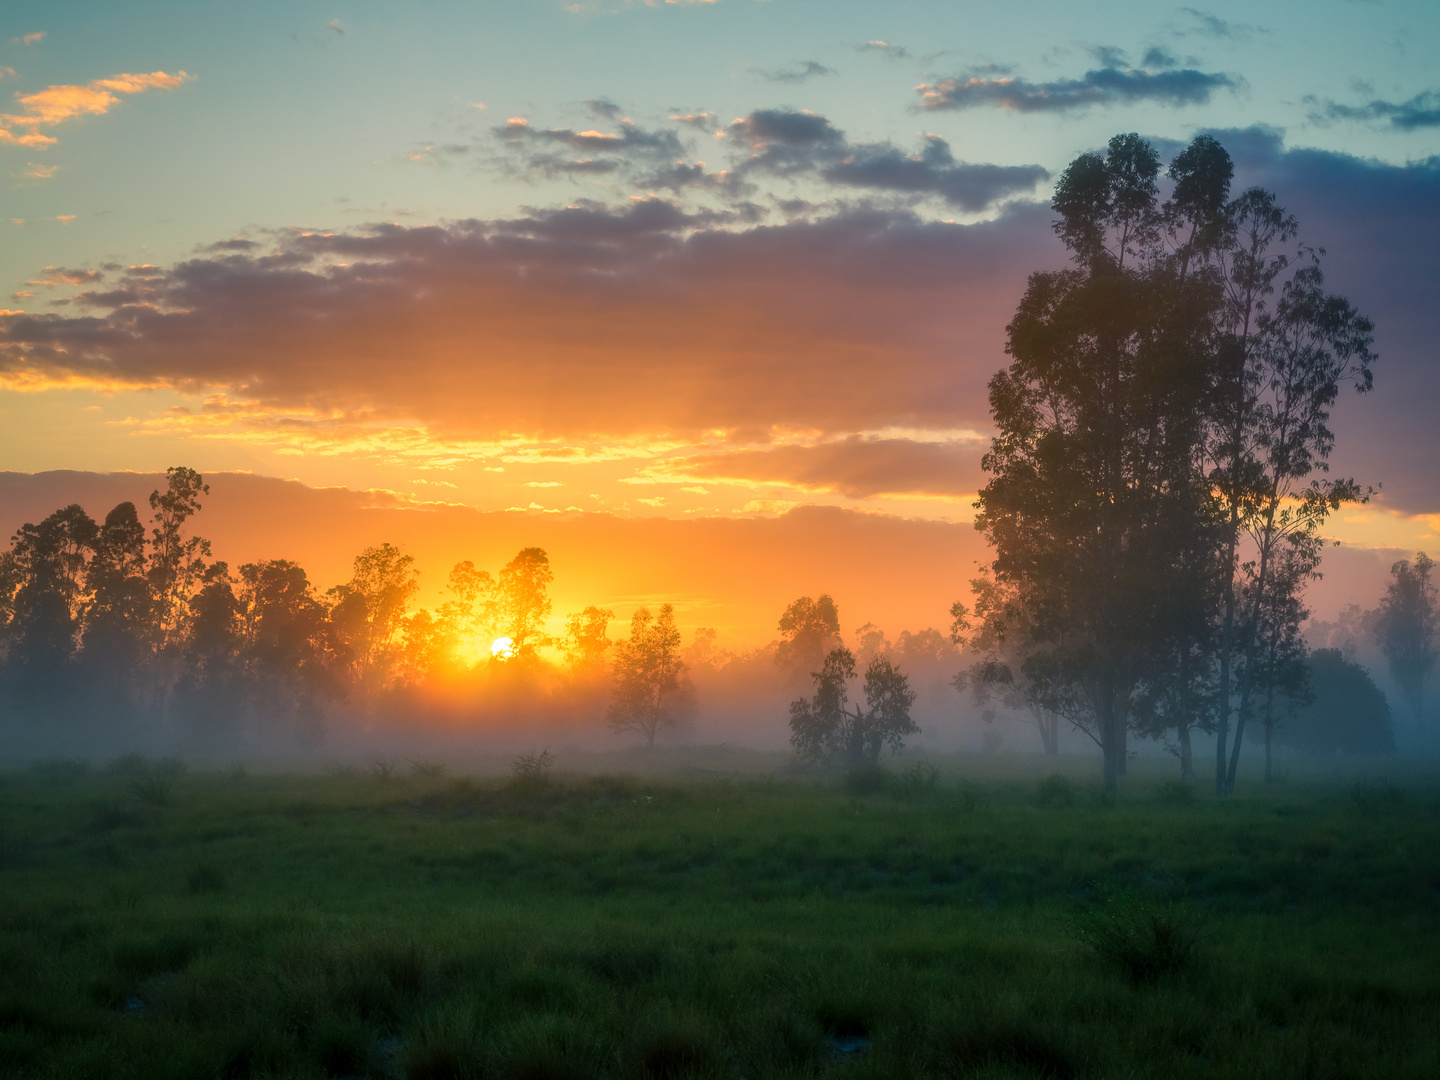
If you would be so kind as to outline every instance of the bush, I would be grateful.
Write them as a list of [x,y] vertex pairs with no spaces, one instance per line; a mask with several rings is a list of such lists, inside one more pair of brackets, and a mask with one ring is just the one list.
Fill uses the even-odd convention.
[[1100,908],[1081,921],[1076,934],[1104,961],[1118,968],[1133,985],[1144,985],[1188,968],[1195,961],[1200,943],[1200,925],[1177,902],[1153,900],[1126,894],[1110,894],[1105,897]]
[[938,766],[930,762],[921,761],[913,764],[904,770],[901,777],[901,791],[908,796],[916,796],[934,792],[938,786],[941,771]]
[[519,789],[542,787],[548,784],[554,763],[554,757],[548,747],[537,754],[522,754],[516,757],[511,765],[511,787]]
[[133,795],[141,802],[156,807],[164,807],[170,803],[174,789],[174,774],[152,771],[131,781],[130,788]]

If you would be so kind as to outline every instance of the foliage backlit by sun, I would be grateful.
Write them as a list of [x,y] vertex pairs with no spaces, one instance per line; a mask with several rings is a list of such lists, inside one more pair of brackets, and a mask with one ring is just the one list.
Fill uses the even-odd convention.
[[503,636],[494,640],[491,646],[491,654],[495,659],[506,660],[510,658],[514,655],[513,643],[511,637]]

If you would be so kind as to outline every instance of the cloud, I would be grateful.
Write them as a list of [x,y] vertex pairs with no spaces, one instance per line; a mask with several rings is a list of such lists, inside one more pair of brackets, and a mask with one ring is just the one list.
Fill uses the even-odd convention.
[[76,215],[72,214],[64,214],[55,216],[55,220],[63,225],[68,225],[76,219]]
[[493,129],[493,134],[510,151],[512,166],[520,172],[547,176],[621,172],[638,162],[672,161],[684,154],[685,148],[675,133],[668,130],[646,130],[623,118],[611,132],[595,129],[535,128],[525,117],[512,117],[503,125]]
[[692,113],[673,112],[668,116],[672,120],[707,132],[714,130],[717,126],[717,120],[715,114],[707,111],[691,112]]
[[922,151],[917,155],[908,155],[887,143],[857,147],[843,159],[825,168],[821,174],[832,183],[903,192],[937,194],[948,203],[968,212],[980,212],[1007,197],[1032,191],[1050,176],[1049,171],[1037,165],[1013,166],[956,163],[947,141],[936,135],[926,134]]
[[[1063,261],[1044,213],[1022,207],[1003,220],[969,227],[926,222],[906,213],[853,211],[810,222],[737,229],[735,215],[688,213],[664,200],[646,198],[619,209],[573,207],[507,220],[413,227],[382,225],[361,232],[281,234],[267,250],[213,251],[168,267],[138,266],[73,299],[66,313],[0,316],[0,384],[34,388],[45,385],[164,386],[238,403],[214,419],[226,428],[343,440],[383,426],[419,422],[435,438],[671,438],[694,441],[717,431],[763,434],[776,428],[841,433],[917,424],[934,428],[984,424],[983,382],[1000,364],[1003,327],[1031,269]],[[200,414],[179,424],[211,422]]]
[[814,60],[792,61],[790,68],[772,69],[750,68],[753,73],[771,82],[797,84],[818,76],[836,76],[838,72]]
[[78,286],[95,284],[103,280],[104,274],[100,270],[81,269],[47,266],[40,275],[27,281],[27,285],[50,288],[66,285]]
[[7,66],[0,66],[0,79],[17,77],[14,68]]
[[1063,112],[1098,106],[1125,105],[1148,101],[1170,106],[1204,104],[1220,89],[1237,90],[1244,84],[1239,78],[1221,73],[1207,73],[1192,69],[1170,69],[1158,71],[1112,67],[1089,71],[1081,78],[1039,83],[1012,77],[989,78],[977,75],[953,77],[917,87],[924,110],[954,110],[986,106],[993,106],[1019,112]]
[[620,117],[623,111],[619,105],[607,99],[599,98],[585,99],[583,103],[593,114],[612,120]]
[[1158,45],[1149,47],[1142,58],[1142,65],[1146,68],[1166,69],[1179,67],[1180,60],[1167,48]]
[[906,59],[910,55],[907,48],[875,38],[857,47],[857,51],[874,53],[894,59]]
[[1387,126],[1400,131],[1412,131],[1440,127],[1440,92],[1426,90],[1403,102],[1393,102],[1377,99],[1360,106],[1352,106],[1308,96],[1304,101],[1313,108],[1309,116],[1312,122],[1324,124],[1340,120],[1367,122]]
[[53,85],[32,93],[15,95],[22,112],[0,114],[0,143],[27,146],[43,146],[55,143],[57,139],[41,131],[77,117],[106,114],[121,101],[119,95],[132,95],[151,89],[174,89],[192,77],[183,70],[172,75],[161,71],[145,74],[121,74],[93,81],[85,85]]
[[750,148],[750,157],[739,169],[748,172],[764,171],[787,176],[813,171],[831,184],[920,195],[933,194],[968,212],[980,212],[1010,196],[1027,193],[1050,174],[1038,165],[1017,166],[973,165],[956,161],[948,143],[938,136],[926,134],[919,154],[908,154],[890,143],[852,144],[826,117],[807,111],[758,110],[732,123],[731,131]]
[[27,161],[25,171],[21,174],[26,178],[40,180],[51,179],[59,170],[60,166],[39,164]]
[[814,492],[834,492],[858,500],[880,495],[911,495],[957,497],[973,495],[984,483],[979,465],[986,441],[979,439],[930,442],[901,438],[874,438],[854,434],[842,440],[812,445],[797,445],[696,455],[670,460],[658,471],[684,481],[790,485]]
[[326,25],[326,28],[338,36],[343,37],[346,33],[347,28],[338,18],[330,20]]
[[1268,33],[1263,29],[1252,24],[1236,23],[1223,19],[1211,13],[1187,6],[1179,9],[1194,21],[1192,27],[1176,32],[1179,37],[1196,35],[1225,40],[1244,40],[1256,33]]
[[39,43],[46,37],[46,32],[32,32],[11,39],[10,44],[20,44],[26,46]]

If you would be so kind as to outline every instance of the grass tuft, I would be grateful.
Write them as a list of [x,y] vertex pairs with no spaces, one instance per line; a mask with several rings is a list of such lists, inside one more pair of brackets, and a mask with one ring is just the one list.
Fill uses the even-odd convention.
[[1119,969],[1132,985],[1145,985],[1185,970],[1195,964],[1201,940],[1201,925],[1179,902],[1158,900],[1127,893],[1110,893],[1105,896],[1100,908],[1081,920],[1076,929],[1077,936],[1105,962]]

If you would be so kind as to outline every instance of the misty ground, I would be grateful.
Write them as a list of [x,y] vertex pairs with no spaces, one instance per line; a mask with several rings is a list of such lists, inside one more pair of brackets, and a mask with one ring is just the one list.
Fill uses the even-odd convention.
[[883,775],[796,775],[783,757],[726,748],[562,756],[551,772],[513,778],[508,758],[337,763],[324,773],[289,771],[280,761],[224,769],[127,758],[108,765],[50,761],[9,769],[0,782],[0,1075],[32,1077],[723,1077],[802,1076],[1167,1077],[1432,1077],[1440,1074],[1440,769],[1396,760],[1358,772],[1296,761],[1281,785],[1246,784],[1228,801],[1174,781],[1173,764],[1136,760],[1116,800],[1100,795],[1093,758],[966,755],[894,758]]

